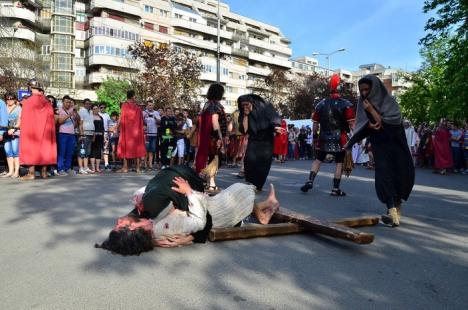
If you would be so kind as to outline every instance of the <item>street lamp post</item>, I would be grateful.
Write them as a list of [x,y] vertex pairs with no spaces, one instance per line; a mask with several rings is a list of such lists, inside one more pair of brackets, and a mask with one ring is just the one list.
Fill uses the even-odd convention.
[[330,56],[339,52],[342,52],[346,50],[345,48],[341,48],[339,49],[334,51],[330,53],[326,53],[314,52],[312,54],[313,56],[320,55],[324,55],[327,60],[327,72],[329,76],[330,74]]
[[[14,56],[14,40],[15,34],[18,29],[15,24],[15,26],[13,26],[13,32],[11,42],[11,62],[12,68],[14,68],[13,64]],[[13,69],[12,72],[13,74]]]
[[220,5],[219,0],[218,0],[217,5],[217,64],[216,79],[217,83],[220,83]]

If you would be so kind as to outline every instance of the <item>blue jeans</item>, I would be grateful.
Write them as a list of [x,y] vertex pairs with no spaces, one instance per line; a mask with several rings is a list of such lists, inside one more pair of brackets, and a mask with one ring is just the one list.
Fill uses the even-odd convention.
[[294,154],[295,144],[288,143],[288,153],[287,155],[288,159],[294,159]]
[[58,139],[59,145],[58,152],[59,150],[58,157],[58,171],[65,171],[71,169],[73,155],[75,150],[76,144],[76,138],[74,134],[59,133]]
[[18,138],[6,140],[4,144],[4,148],[6,156],[7,157],[18,157],[19,155],[19,137],[16,137]]

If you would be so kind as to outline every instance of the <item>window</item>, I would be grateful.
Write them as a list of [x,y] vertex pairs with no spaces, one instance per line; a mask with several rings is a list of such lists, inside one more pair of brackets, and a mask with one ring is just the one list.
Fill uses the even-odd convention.
[[183,17],[183,15],[176,13],[175,14],[175,18],[182,19]]
[[41,54],[44,55],[50,55],[50,45],[42,45],[41,50]]
[[73,17],[61,16],[54,16],[53,20],[53,24],[52,31],[55,32],[69,33],[73,33]]
[[229,76],[229,70],[226,68],[222,68],[223,75],[227,76],[228,74]]
[[191,22],[195,22],[196,24],[197,20],[198,19],[191,17],[190,17],[189,20]]
[[202,65],[202,68],[203,72],[214,72],[212,71],[213,69],[211,65]]
[[145,5],[144,8],[145,12],[148,13],[153,13],[154,8],[151,6]]
[[76,15],[76,22],[81,22],[83,23],[87,21],[87,17],[85,13],[81,12],[77,12]]
[[167,34],[168,32],[168,27],[163,26],[159,26],[159,32],[162,33],[163,33]]
[[154,30],[154,24],[146,22],[144,24],[144,28],[150,30]]
[[73,0],[56,0],[52,3],[54,3],[53,10],[53,12],[57,13],[73,15]]
[[169,12],[165,10],[161,9],[160,10],[160,15],[164,17],[168,17],[168,14]]
[[76,67],[75,70],[75,77],[85,77],[86,75],[86,68],[84,67]]
[[72,55],[68,54],[54,54],[53,53],[52,58],[53,67],[52,65],[53,70],[72,70],[73,66],[72,61]]
[[73,52],[73,46],[72,37],[68,35],[56,34],[53,35],[52,44],[52,51]]

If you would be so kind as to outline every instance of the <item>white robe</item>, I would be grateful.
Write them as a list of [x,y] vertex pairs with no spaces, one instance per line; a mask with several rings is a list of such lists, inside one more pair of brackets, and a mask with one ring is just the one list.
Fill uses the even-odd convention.
[[194,233],[203,229],[206,224],[206,216],[208,211],[211,215],[214,228],[219,228],[232,227],[244,219],[252,213],[254,204],[255,194],[255,186],[239,183],[235,183],[215,196],[211,197],[202,193],[193,191],[188,197],[189,203],[189,211],[187,212],[176,209],[171,212],[172,208],[172,203],[154,220],[153,229],[154,237],[157,239],[163,236],[168,236],[180,234],[185,235]]

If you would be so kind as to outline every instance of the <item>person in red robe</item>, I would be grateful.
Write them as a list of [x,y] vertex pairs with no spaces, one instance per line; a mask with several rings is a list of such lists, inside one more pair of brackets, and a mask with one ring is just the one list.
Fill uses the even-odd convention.
[[44,95],[41,87],[37,80],[33,79],[28,82],[28,86],[31,92],[31,96],[22,101],[21,126],[21,137],[19,147],[19,155],[20,165],[28,165],[29,169],[28,174],[22,177],[21,180],[31,180],[35,179],[35,165],[41,165],[41,178],[47,178],[47,165],[53,165],[57,164],[57,156],[56,133],[54,113],[53,107]]
[[128,171],[128,159],[136,159],[136,170],[138,174],[140,171],[140,160],[146,156],[143,119],[142,111],[135,101],[135,93],[132,89],[127,92],[127,101],[122,104],[121,110],[121,114],[118,127],[120,130],[120,134],[117,152],[117,156],[123,159],[123,165],[121,169],[116,172],[127,173]]
[[207,182],[209,186],[207,190],[211,191],[215,191],[219,190],[215,183],[215,175],[217,171],[219,158],[219,153],[225,153],[224,137],[226,136],[227,128],[227,121],[224,109],[220,102],[224,94],[224,87],[220,84],[217,83],[210,85],[206,96],[208,100],[203,108],[199,117],[198,146],[195,163],[196,171],[199,173],[206,168],[209,162],[209,168],[206,172],[208,178]]
[[274,142],[274,149],[273,153],[276,157],[277,156],[281,163],[284,163],[286,155],[287,155],[288,147],[288,142],[287,125],[286,121],[283,119],[281,123],[281,127],[286,130],[285,131],[284,133],[278,133],[275,135]]
[[443,119],[436,130],[434,135],[433,144],[435,160],[435,167],[437,172],[441,174],[446,174],[446,169],[453,167],[453,162],[451,150],[450,145],[450,133],[447,126],[447,122]]

